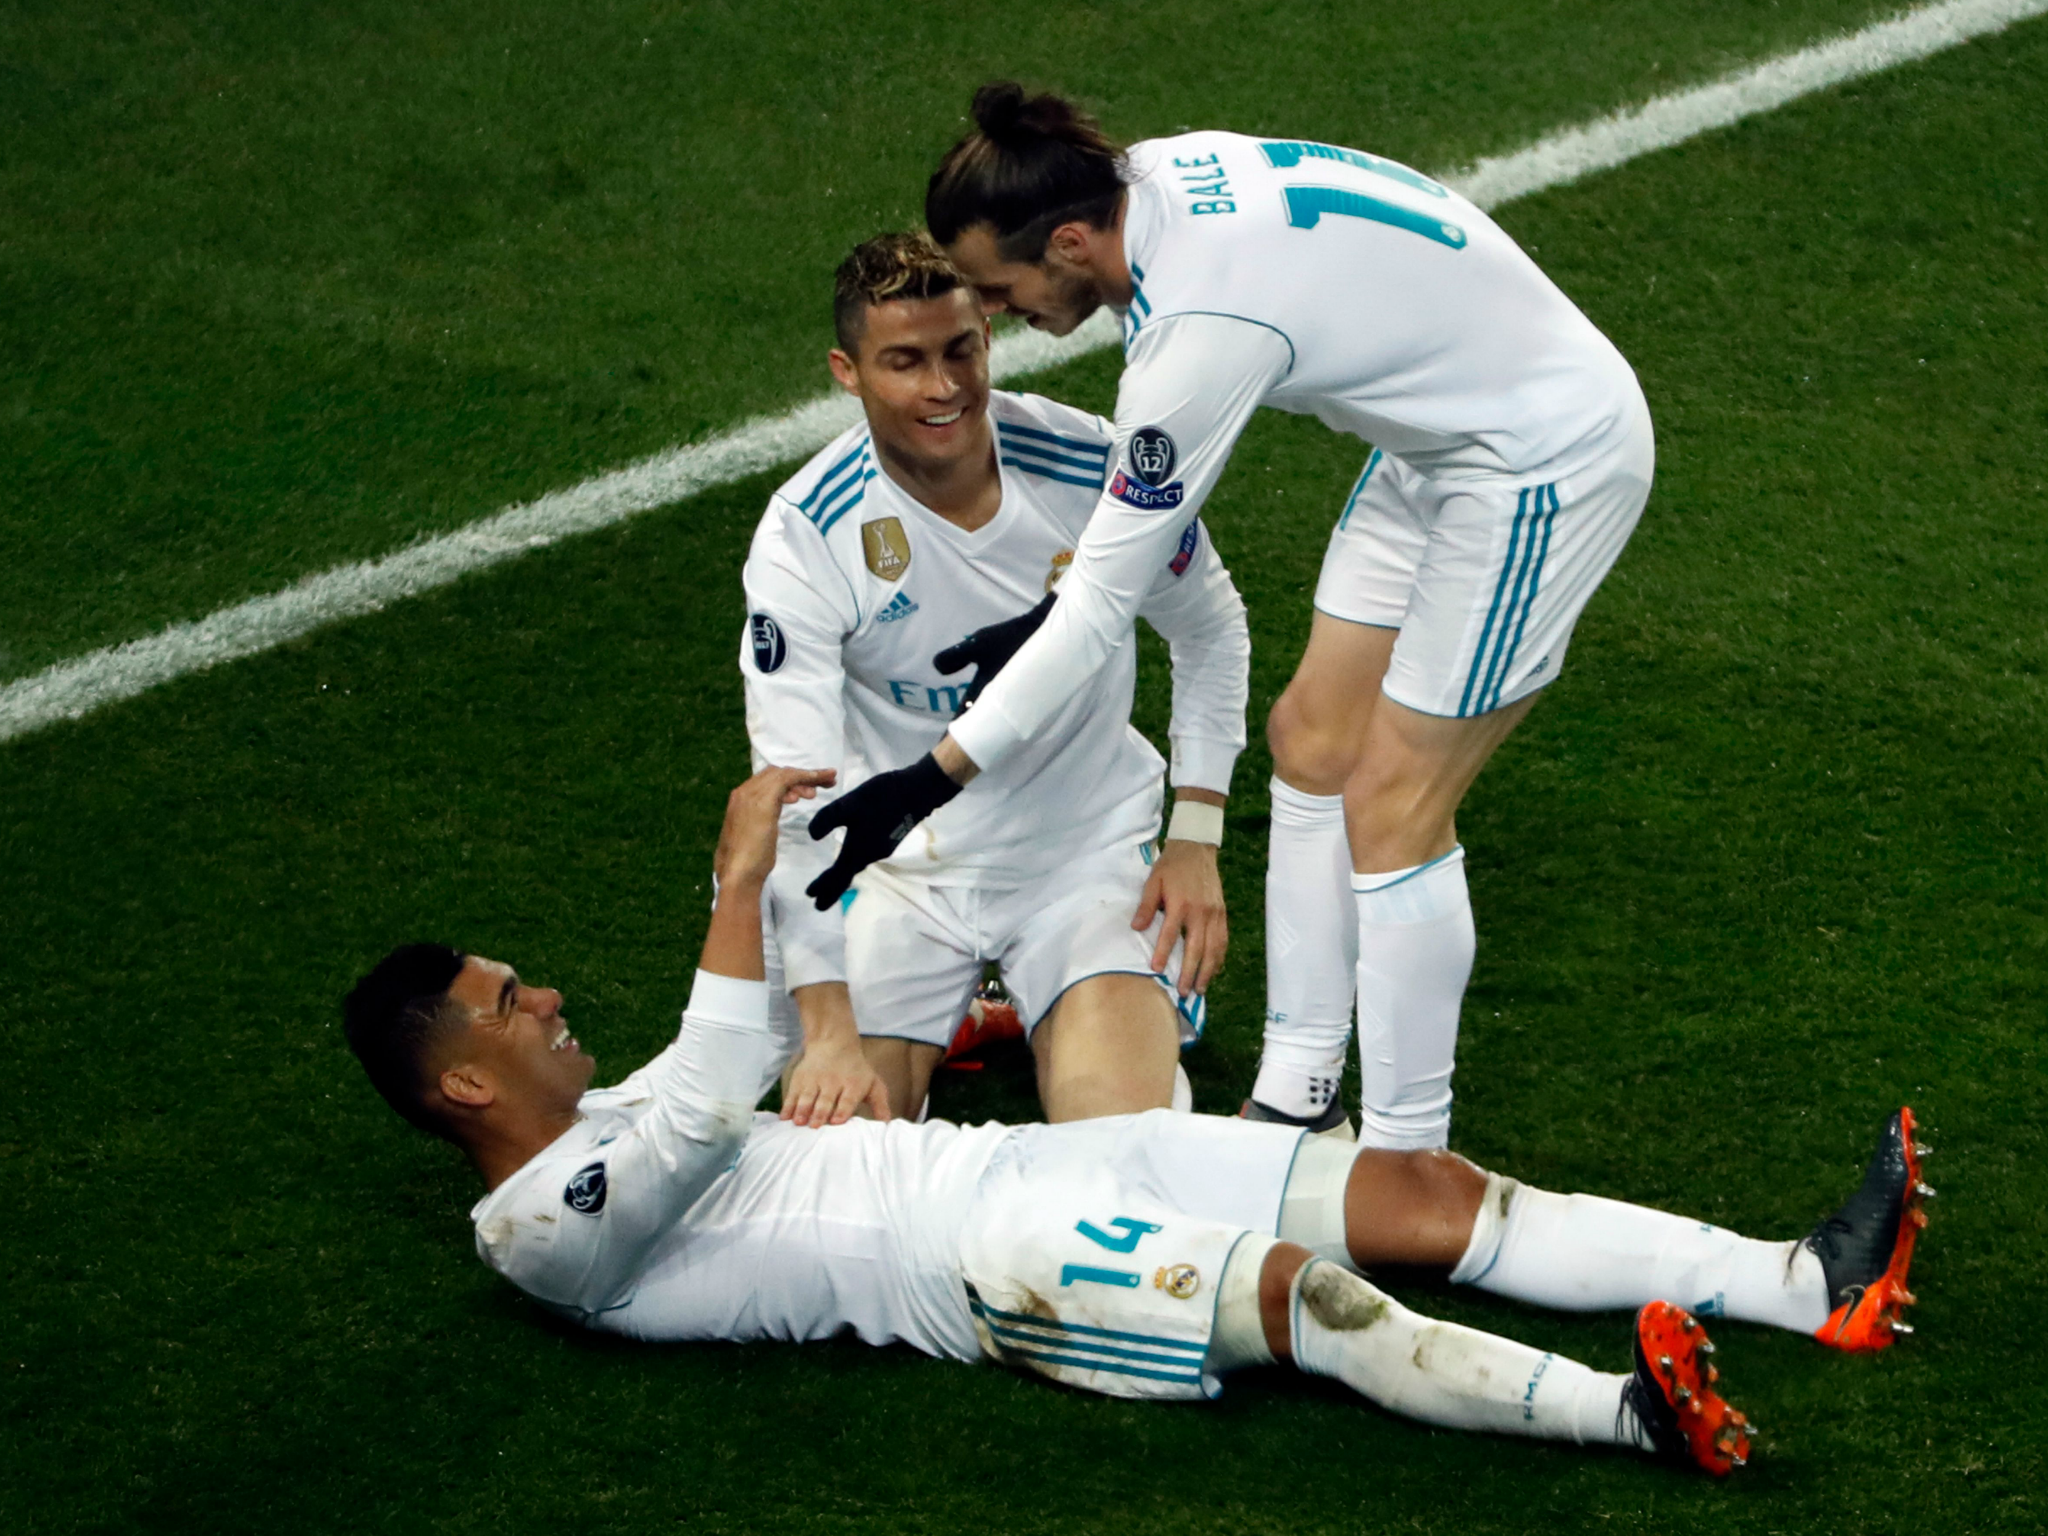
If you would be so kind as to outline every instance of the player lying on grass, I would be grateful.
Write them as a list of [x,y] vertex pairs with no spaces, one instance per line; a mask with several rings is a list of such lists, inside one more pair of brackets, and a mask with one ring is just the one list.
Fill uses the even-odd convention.
[[[804,1051],[784,1092],[785,1114],[801,1125],[842,1122],[862,1101],[913,1116],[989,962],[996,962],[1031,1039],[1046,1118],[1057,1121],[1164,1106],[1174,1099],[1180,1047],[1200,1033],[1203,988],[1223,957],[1227,934],[1217,855],[1221,811],[1243,735],[1250,646],[1242,602],[1202,527],[1195,524],[1161,555],[1136,610],[1170,642],[1173,673],[1172,778],[1181,806],[1198,802],[1215,825],[1188,829],[1179,810],[1155,862],[1164,762],[1130,723],[1136,666],[1135,636],[1068,696],[1039,739],[978,782],[863,873],[844,901],[812,895],[833,851],[809,836],[810,806],[789,813],[769,904],[773,951],[801,1019]],[[836,273],[834,378],[861,401],[864,416],[772,495],[743,571],[750,618],[740,654],[754,762],[838,769],[844,786],[923,760],[974,693],[965,666],[1003,655],[1008,620],[1049,599],[1098,500],[1111,437],[1104,420],[1036,396],[990,390],[987,324],[972,291],[926,236],[895,233],[859,245]]]
[[[347,1036],[377,1088],[401,1115],[465,1151],[491,1191],[471,1211],[483,1260],[539,1302],[588,1327],[654,1340],[820,1339],[844,1330],[960,1360],[987,1358],[1113,1396],[1193,1399],[1216,1394],[1230,1369],[1278,1361],[1341,1380],[1384,1407],[1434,1424],[1638,1449],[1725,1472],[1746,1454],[1749,1429],[1716,1393],[1704,1330],[1663,1296],[1862,1350],[1892,1342],[1923,1197],[1909,1111],[1891,1118],[1860,1190],[1804,1240],[1767,1243],[1639,1206],[1523,1186],[1445,1152],[1361,1151],[1291,1126],[1164,1112],[1016,1128],[858,1119],[813,1131],[752,1110],[774,1068],[759,912],[783,806],[831,782],[830,772],[767,768],[732,793],[718,847],[719,895],[678,1039],[613,1089],[587,1090],[595,1066],[568,1029],[559,992],[525,983],[506,965],[431,944],[396,949],[359,982],[345,1004]],[[1427,1265],[1493,1294],[1566,1309],[1636,1307],[1633,1371],[1616,1375],[1409,1311],[1356,1273],[1375,1264]]]
[[1447,1145],[1459,1009],[1474,955],[1474,929],[1454,815],[1471,782],[1562,666],[1576,619],[1629,537],[1649,493],[1654,458],[1651,419],[1633,372],[1615,347],[1484,211],[1428,177],[1371,153],[1306,140],[1199,130],[1119,148],[1069,102],[996,83],[974,95],[975,129],[946,153],[926,192],[929,229],[990,305],[1064,335],[1105,304],[1120,312],[1127,351],[1115,412],[1114,469],[1052,614],[913,780],[870,780],[835,810],[858,838],[872,821],[895,825],[928,807],[936,770],[962,784],[1042,740],[1049,714],[1126,640],[1141,584],[1205,501],[1257,406],[1309,415],[1375,445],[1329,537],[1305,654],[1267,724],[1275,761],[1267,891],[1268,1003],[1265,1050],[1245,1113],[1334,1127],[1355,992],[1363,1079],[1361,1139],[1398,1149]]

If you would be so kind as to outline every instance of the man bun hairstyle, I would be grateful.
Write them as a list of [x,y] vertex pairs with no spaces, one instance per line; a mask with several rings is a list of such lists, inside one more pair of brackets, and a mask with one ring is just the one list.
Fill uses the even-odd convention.
[[964,280],[938,245],[923,232],[896,232],[880,234],[856,246],[840,265],[835,275],[834,324],[839,348],[853,355],[864,333],[867,307],[897,300],[920,300],[940,297],[961,287]]
[[1130,176],[1126,156],[1091,116],[1061,96],[1048,93],[1029,97],[1018,83],[1005,81],[983,85],[974,95],[971,112],[977,128],[950,148],[928,184],[924,213],[933,238],[949,247],[967,230],[986,224],[993,229],[999,255],[1009,261],[1040,262],[1052,231],[1064,224],[1081,220],[1096,229],[1110,226]]
[[434,1046],[465,1019],[465,1010],[449,996],[449,989],[467,961],[463,954],[443,944],[415,943],[395,948],[357,982],[343,1003],[345,1035],[374,1087],[399,1115],[423,1130],[446,1136],[445,1126],[428,1101],[427,1057]]

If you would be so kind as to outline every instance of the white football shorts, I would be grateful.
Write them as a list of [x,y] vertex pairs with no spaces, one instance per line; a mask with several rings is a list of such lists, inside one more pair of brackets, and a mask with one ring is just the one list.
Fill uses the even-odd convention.
[[1576,620],[1625,545],[1647,501],[1654,469],[1654,439],[1646,407],[1618,444],[1579,472],[1553,483],[1512,487],[1427,479],[1395,458],[1373,452],[1330,539],[1315,595],[1315,608],[1342,620],[1400,630],[1382,688],[1387,697],[1425,714],[1462,718],[1494,711],[1540,689],[1559,674]]
[[985,1353],[1001,1363],[1099,1393],[1134,1398],[1199,1399],[1218,1395],[1222,1383],[1204,1367],[1215,1320],[1218,1284],[1232,1249],[1248,1233],[1275,1234],[1286,1182],[1305,1133],[1299,1128],[1153,1109],[1143,1114],[1019,1128],[998,1148],[978,1184],[961,1240],[962,1270],[975,1327]]
[[877,863],[859,874],[845,922],[846,962],[852,1006],[864,1034],[904,1038],[940,1047],[948,1046],[989,963],[995,963],[1029,1033],[1070,987],[1097,974],[1126,973],[1155,976],[1177,1008],[1183,1047],[1199,1038],[1205,1021],[1204,998],[1180,999],[1175,990],[1182,950],[1177,942],[1164,973],[1153,972],[1150,959],[1163,917],[1142,933],[1131,928],[1150,862],[1150,844],[1132,844],[1090,855],[1011,890],[934,883]]

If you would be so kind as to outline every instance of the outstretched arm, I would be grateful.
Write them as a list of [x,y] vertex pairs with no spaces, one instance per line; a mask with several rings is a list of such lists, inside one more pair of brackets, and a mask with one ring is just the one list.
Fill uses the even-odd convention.
[[844,891],[861,868],[888,854],[907,833],[977,775],[1033,736],[1129,635],[1135,615],[1156,574],[1172,560],[1254,409],[1293,364],[1292,345],[1276,331],[1235,317],[1202,314],[1167,317],[1142,332],[1129,352],[1119,394],[1110,477],[1044,622],[988,683],[986,665],[976,679],[986,690],[929,755],[909,767],[876,776],[841,798],[810,823],[813,838],[844,826],[848,836],[833,867],[807,889],[822,908]]
[[715,859],[720,891],[677,1040],[619,1088],[647,1099],[647,1107],[623,1134],[599,1146],[565,1195],[552,1185],[527,1192],[539,1205],[478,1226],[486,1260],[530,1295],[589,1315],[629,1301],[653,1248],[734,1162],[746,1140],[774,1046],[769,1030],[760,917],[762,887],[774,863],[781,808],[833,782],[831,770],[767,768],[732,792]]
[[1176,803],[1159,858],[1154,862],[1132,924],[1143,931],[1160,911],[1165,914],[1152,958],[1153,969],[1164,972],[1175,942],[1185,940],[1178,980],[1181,995],[1204,991],[1223,962],[1228,943],[1227,915],[1217,861],[1225,804],[1236,758],[1245,746],[1250,647],[1245,607],[1202,522],[1195,522],[1169,565],[1160,571],[1140,613],[1170,644],[1173,682],[1170,779]]
[[1129,635],[1135,616],[1162,569],[1168,567],[1257,405],[1292,366],[1292,347],[1278,332],[1240,319],[1214,315],[1171,316],[1140,332],[1130,352],[1119,391],[1111,476],[1081,538],[1055,607],[968,713],[955,722],[948,737],[978,769],[991,767],[1037,730]]
[[[849,590],[813,527],[777,497],[756,533],[743,574],[750,618],[739,666],[745,681],[748,731],[755,762],[837,767],[846,760],[844,640],[860,620]],[[830,799],[829,793],[784,809],[776,868],[769,880],[765,910],[781,955],[783,978],[802,1024],[803,1047],[786,1080],[782,1116],[800,1125],[840,1124],[865,1104],[880,1118],[888,1118],[887,1090],[862,1051],[846,985],[843,912],[835,901],[816,907],[804,891],[831,862],[835,849],[808,836],[811,816]]]
[[775,865],[782,808],[811,798],[836,782],[837,770],[767,767],[756,773],[731,793],[714,860],[719,892],[699,965],[700,972],[758,982],[766,981],[759,913],[762,891]]

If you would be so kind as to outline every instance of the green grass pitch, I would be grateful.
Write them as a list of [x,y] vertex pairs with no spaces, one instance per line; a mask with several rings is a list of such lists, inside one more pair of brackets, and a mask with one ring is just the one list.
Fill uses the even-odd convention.
[[[474,1261],[468,1171],[376,1103],[341,1045],[334,1003],[354,971],[399,937],[439,934],[558,984],[609,1081],[671,1031],[701,937],[717,808],[746,763],[737,680],[738,564],[769,475],[0,748],[0,1179],[13,1196],[0,1247],[0,1530],[342,1531],[2025,1532],[2044,1527],[2042,1004],[2048,978],[2048,522],[2048,151],[2040,122],[2048,23],[2037,22],[1506,209],[1502,219],[1638,366],[1659,424],[1660,480],[1641,530],[1583,622],[1566,672],[1478,784],[1463,820],[1482,942],[1461,1043],[1457,1145],[1538,1183],[1657,1202],[1766,1236],[1800,1233],[1854,1182],[1882,1113],[1910,1099],[1938,1147],[1915,1338],[1867,1360],[1735,1324],[1717,1329],[1730,1388],[1766,1431],[1746,1476],[1716,1487],[1625,1457],[1427,1431],[1277,1372],[1247,1376],[1209,1408],[1126,1405],[860,1345],[648,1348],[554,1325]],[[910,218],[974,81],[1000,71],[1081,92],[1127,137],[1199,123],[1320,135],[1442,168],[1868,18],[1849,3],[1281,8],[641,4],[590,7],[10,5],[0,30],[0,680],[469,518],[822,388],[827,278],[852,239]],[[1365,450],[1311,422],[1256,420],[1210,509],[1253,614],[1255,725],[1299,654],[1321,541]],[[1258,1050],[1265,753],[1241,763],[1225,853],[1236,944],[1191,1070],[1203,1108],[1233,1107]],[[1418,1305],[1619,1369],[1626,1326],[1403,1286]],[[1022,1080],[999,1070],[941,1083],[949,1115],[1028,1114]],[[1031,386],[1104,409],[1116,364],[1097,355]],[[1166,699],[1153,655],[1140,720],[1157,733]]]

